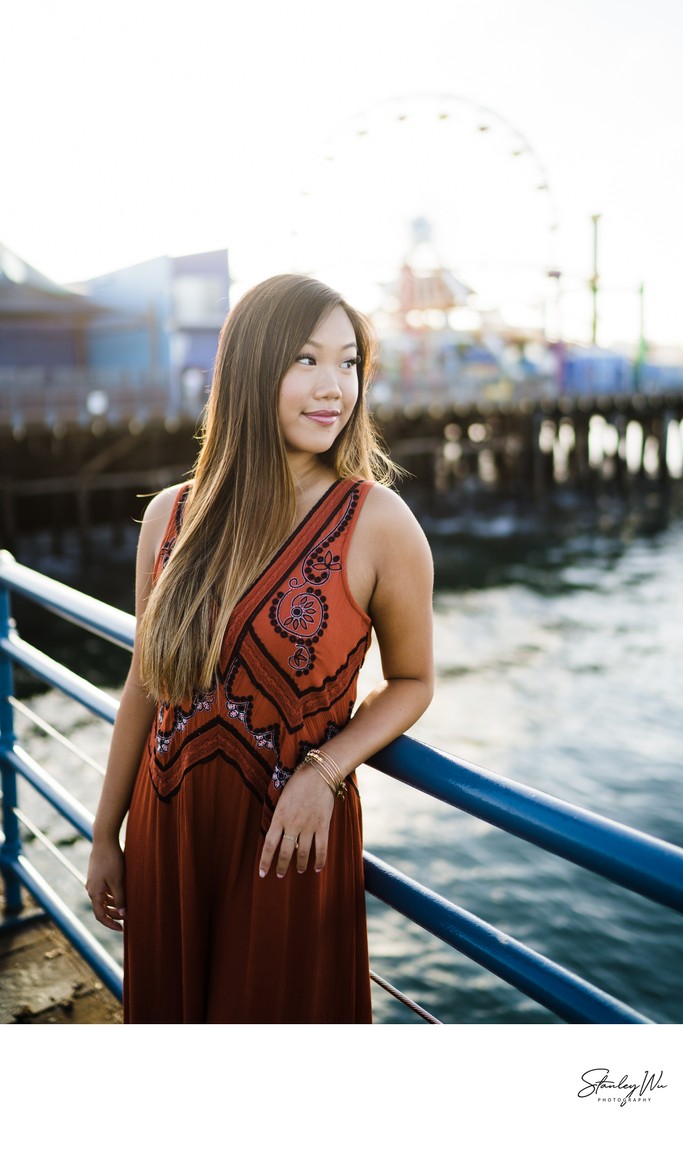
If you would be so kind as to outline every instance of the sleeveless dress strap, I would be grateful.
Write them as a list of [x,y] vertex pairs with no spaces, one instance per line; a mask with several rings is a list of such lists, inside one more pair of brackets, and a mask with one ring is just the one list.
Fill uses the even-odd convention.
[[171,554],[181,527],[185,506],[191,485],[187,483],[182,485],[177,494],[174,503],[159,550],[156,557],[153,572],[153,582],[157,581]]

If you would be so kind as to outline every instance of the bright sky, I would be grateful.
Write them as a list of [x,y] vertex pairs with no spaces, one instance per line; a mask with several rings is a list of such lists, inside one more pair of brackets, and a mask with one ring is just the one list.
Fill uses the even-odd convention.
[[683,104],[683,5],[673,0],[576,0],[563,4],[539,0],[351,0],[332,6],[316,0],[233,2],[229,0],[120,0],[114,5],[82,0],[21,0],[0,15],[0,163],[0,241],[59,282],[75,281],[154,256],[228,247],[237,293],[270,273],[304,269],[327,279],[363,308],[373,304],[372,280],[389,278],[408,248],[410,220],[422,214],[431,220],[435,245],[459,274],[511,317],[545,304],[554,323],[549,263],[562,271],[560,313],[563,335],[589,339],[593,214],[600,214],[598,249],[601,282],[599,340],[636,339],[638,332],[638,285],[645,282],[646,335],[653,341],[683,344],[682,240]]

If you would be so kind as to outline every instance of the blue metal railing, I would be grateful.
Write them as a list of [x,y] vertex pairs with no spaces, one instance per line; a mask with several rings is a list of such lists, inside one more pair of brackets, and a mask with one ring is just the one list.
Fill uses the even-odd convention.
[[[19,564],[5,552],[0,554],[0,762],[3,796],[3,833],[0,856],[9,914],[21,910],[21,887],[28,889],[113,993],[121,997],[121,969],[23,854],[20,831],[21,812],[17,805],[17,776],[28,782],[86,839],[91,840],[93,816],[19,744],[14,729],[14,709],[23,706],[14,699],[12,667],[15,663],[111,723],[119,709],[116,700],[18,637],[11,621],[9,592],[15,592],[129,651],[133,646],[134,618]],[[389,776],[668,907],[683,911],[683,850],[502,777],[403,735],[371,759],[370,764]],[[366,888],[368,892],[566,1021],[596,1023],[646,1023],[651,1020],[567,970],[496,929],[366,852],[364,857]],[[373,973],[375,980],[431,1021],[438,1021]]]

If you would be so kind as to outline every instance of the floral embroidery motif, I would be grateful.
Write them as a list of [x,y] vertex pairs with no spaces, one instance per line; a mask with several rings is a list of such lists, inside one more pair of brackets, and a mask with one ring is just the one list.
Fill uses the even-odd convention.
[[[157,719],[157,730],[155,742],[157,753],[161,755],[167,754],[173,738],[176,733],[184,731],[191,718],[201,711],[209,711],[213,704],[216,694],[215,690],[209,693],[195,695],[192,700],[190,709],[186,711],[179,705],[174,705],[171,709],[165,701],[160,704]],[[163,726],[169,711],[173,715],[170,730],[164,730]]]
[[280,763],[278,763],[275,768],[272,775],[272,782],[275,789],[278,790],[283,789],[286,784],[292,776],[294,772],[282,767]]
[[[289,580],[289,588],[287,592],[280,591],[271,602],[270,618],[277,632],[295,642],[303,632],[307,640],[314,641],[325,627],[328,613],[326,599],[317,588],[309,587],[306,582],[299,582],[295,577]],[[301,591],[305,586],[306,592]]]
[[[298,677],[315,674],[328,632],[329,617],[338,602],[346,602],[349,594],[343,578],[345,535],[349,531],[362,494],[361,484],[350,484],[339,499],[336,484],[310,523],[292,538],[298,550],[286,552],[287,563],[267,587],[270,568],[254,587],[255,612],[241,616],[239,635],[227,632],[218,680],[210,692],[196,695],[181,707],[164,702],[159,705],[149,747],[152,784],[160,799],[168,800],[176,794],[189,771],[207,759],[219,740],[228,739],[229,758],[254,794],[263,796],[265,809],[275,803],[311,744],[306,738],[308,717],[322,714],[328,693],[335,694],[328,711],[335,716],[316,737],[316,745],[334,736],[353,711],[356,676],[364,649],[362,635],[349,621],[348,644],[325,659],[324,683],[297,682]],[[190,487],[181,492],[159,554],[154,577],[167,565],[180,531]],[[332,658],[340,661],[335,675],[328,674]],[[280,643],[272,643],[273,631],[282,637]]]
[[290,614],[284,621],[284,627],[294,631],[305,630],[317,623],[317,617],[319,613],[319,606],[314,598],[308,595],[300,594],[293,599],[290,610]]
[[230,718],[241,723],[247,733],[259,749],[274,752],[276,759],[275,766],[270,779],[277,790],[282,789],[293,773],[282,766],[279,757],[278,734],[278,728],[276,724],[268,727],[258,728],[252,726],[251,719],[253,704],[253,696],[235,697],[230,693],[233,682],[239,670],[239,661],[235,660],[230,665],[224,686],[225,702],[227,713]]
[[323,548],[317,548],[309,562],[309,570],[317,576],[322,574],[326,581],[332,571],[342,571],[342,565],[338,555],[333,555],[332,551],[328,549],[323,555],[320,554]]
[[[299,744],[298,753],[299,754],[297,766],[301,766],[309,751],[315,749],[316,744],[302,739]],[[339,733],[342,728],[330,720],[326,725],[324,735],[320,745],[322,746]],[[354,707],[352,703],[351,710]]]
[[277,729],[276,725],[260,728],[253,727],[251,721],[253,702],[253,696],[236,697],[231,694],[232,685],[240,665],[236,659],[230,666],[224,685],[226,711],[230,718],[241,723],[256,746],[277,753],[278,749],[277,740]]
[[[293,775],[294,771],[285,768],[278,762],[272,775],[272,780],[274,787],[278,790],[282,789]],[[308,752],[314,748],[315,744],[302,739],[299,748],[299,758],[297,766],[302,764]],[[330,720],[326,726],[323,744],[338,734],[341,728],[337,726]]]
[[302,644],[298,644],[293,653],[288,660],[289,666],[296,671],[307,672],[312,664],[311,652],[308,647]]
[[271,601],[269,615],[271,624],[276,632],[294,644],[294,651],[287,661],[297,677],[309,674],[315,663],[315,647],[327,627],[329,612],[327,600],[321,589],[334,575],[342,571],[341,555],[333,550],[333,543],[342,536],[353,516],[358,499],[358,492],[353,490],[340,520],[324,538],[307,552],[301,564],[300,575],[290,578],[288,590],[278,592]]

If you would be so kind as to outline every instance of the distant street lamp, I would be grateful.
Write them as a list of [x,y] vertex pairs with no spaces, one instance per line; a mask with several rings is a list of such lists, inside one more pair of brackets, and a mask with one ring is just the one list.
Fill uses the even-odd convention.
[[645,337],[645,307],[644,302],[645,288],[645,284],[641,282],[638,289],[639,299],[639,334],[636,357],[634,368],[633,383],[634,391],[639,391],[642,386],[647,345]]
[[[547,272],[547,277],[555,283],[554,299],[555,314],[550,337],[553,342],[561,343],[562,341],[561,298],[562,289],[561,285],[562,273],[559,268],[551,267]],[[546,340],[548,337],[548,329],[546,324]]]
[[598,287],[598,224],[601,217],[598,213],[591,217],[593,224],[593,273],[590,282],[593,303],[592,310],[592,344],[597,345],[597,324],[598,320],[597,309]]

